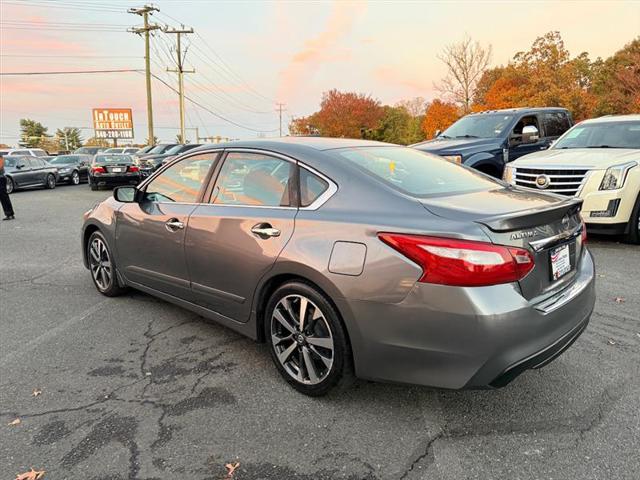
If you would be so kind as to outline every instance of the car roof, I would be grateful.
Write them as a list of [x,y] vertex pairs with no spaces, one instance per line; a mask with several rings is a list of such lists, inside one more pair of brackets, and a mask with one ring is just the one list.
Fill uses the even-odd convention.
[[469,114],[468,116],[479,116],[489,114],[502,114],[509,113],[513,114],[518,113],[526,113],[549,112],[568,112],[567,108],[557,107],[516,107],[518,108],[513,108],[493,110],[488,110]]
[[640,122],[640,114],[628,114],[624,115],[609,115],[601,117],[585,120],[579,123],[584,124],[600,123],[621,122],[625,121],[634,122]]

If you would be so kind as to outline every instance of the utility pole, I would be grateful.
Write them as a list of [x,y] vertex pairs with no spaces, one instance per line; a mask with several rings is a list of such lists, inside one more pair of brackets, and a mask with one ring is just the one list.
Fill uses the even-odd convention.
[[183,73],[195,73],[195,69],[187,70],[184,69],[184,55],[186,55],[186,50],[183,56],[181,45],[181,34],[189,34],[193,33],[193,28],[185,29],[183,25],[181,29],[171,29],[165,28],[164,32],[170,34],[177,34],[177,69],[171,69],[167,68],[168,72],[178,73],[179,106],[180,114],[180,133],[181,143],[185,143],[185,128],[184,93]]
[[152,5],[145,5],[144,7],[132,8],[128,9],[128,13],[135,14],[143,17],[144,27],[134,27],[127,30],[130,32],[140,34],[144,33],[145,39],[145,61],[146,83],[147,100],[148,134],[149,142],[152,146],[154,142],[153,111],[152,106],[151,80],[150,61],[150,31],[161,29],[160,25],[149,23],[149,15],[160,10]]
[[282,112],[287,110],[282,108],[286,105],[283,103],[276,103],[277,109],[275,110],[279,112],[279,136],[282,137],[282,132],[283,134],[282,127]]

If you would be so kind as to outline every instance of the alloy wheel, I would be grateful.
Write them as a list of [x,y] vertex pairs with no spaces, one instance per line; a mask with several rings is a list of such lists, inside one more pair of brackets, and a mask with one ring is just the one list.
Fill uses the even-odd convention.
[[77,171],[74,171],[72,172],[71,181],[73,185],[77,185],[80,183],[80,179],[79,175]]
[[54,176],[53,175],[49,175],[47,178],[47,185],[49,189],[51,189],[55,188],[56,181]]
[[314,385],[323,381],[331,371],[334,359],[334,342],[329,324],[320,308],[304,295],[295,294],[283,297],[274,308],[271,319],[271,340],[278,360],[286,372],[297,381],[304,384]]
[[12,193],[14,189],[14,185],[13,180],[9,177],[7,177],[6,180],[6,190],[8,194],[10,194]]
[[103,291],[108,289],[112,282],[113,276],[111,260],[107,249],[102,239],[100,238],[94,238],[90,245],[89,254],[90,269],[94,280],[99,289]]

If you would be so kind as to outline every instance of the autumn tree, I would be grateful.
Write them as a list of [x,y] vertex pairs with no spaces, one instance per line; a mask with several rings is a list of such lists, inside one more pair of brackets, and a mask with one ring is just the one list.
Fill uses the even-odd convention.
[[319,131],[315,125],[315,119],[314,115],[309,115],[311,116],[293,118],[289,124],[288,128],[290,135],[295,136],[304,136],[319,135]]
[[89,137],[84,144],[84,146],[90,146],[105,147],[109,147],[113,144],[109,140],[100,138],[93,137]]
[[379,102],[368,95],[351,92],[341,92],[335,89],[323,94],[320,110],[313,115],[313,127],[317,129],[318,133],[323,136],[330,137],[359,138],[368,138],[378,126],[385,112]]
[[456,121],[461,117],[460,109],[453,103],[436,99],[427,107],[424,119],[422,123],[422,129],[426,138],[429,139],[434,137],[437,131],[443,131]]
[[435,86],[442,96],[461,106],[464,113],[470,112],[474,93],[478,82],[490,63],[492,50],[490,45],[486,48],[481,46],[478,42],[473,42],[470,37],[467,36],[459,43],[446,46],[438,57],[447,66],[447,75],[440,83]]

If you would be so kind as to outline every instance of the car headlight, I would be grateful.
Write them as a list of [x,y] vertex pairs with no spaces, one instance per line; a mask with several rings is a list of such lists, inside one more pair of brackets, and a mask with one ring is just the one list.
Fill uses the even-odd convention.
[[59,173],[68,173],[70,170],[70,168],[66,167],[64,168],[62,168],[58,169]]
[[446,159],[449,161],[454,163],[461,164],[462,162],[462,156],[460,155],[445,155],[442,157]]
[[515,184],[515,168],[510,165],[506,165],[504,169],[503,176],[503,180],[508,183],[511,184]]
[[638,165],[634,160],[623,164],[612,166],[607,169],[600,185],[599,190],[610,190],[622,188],[626,179],[627,174],[630,169]]

